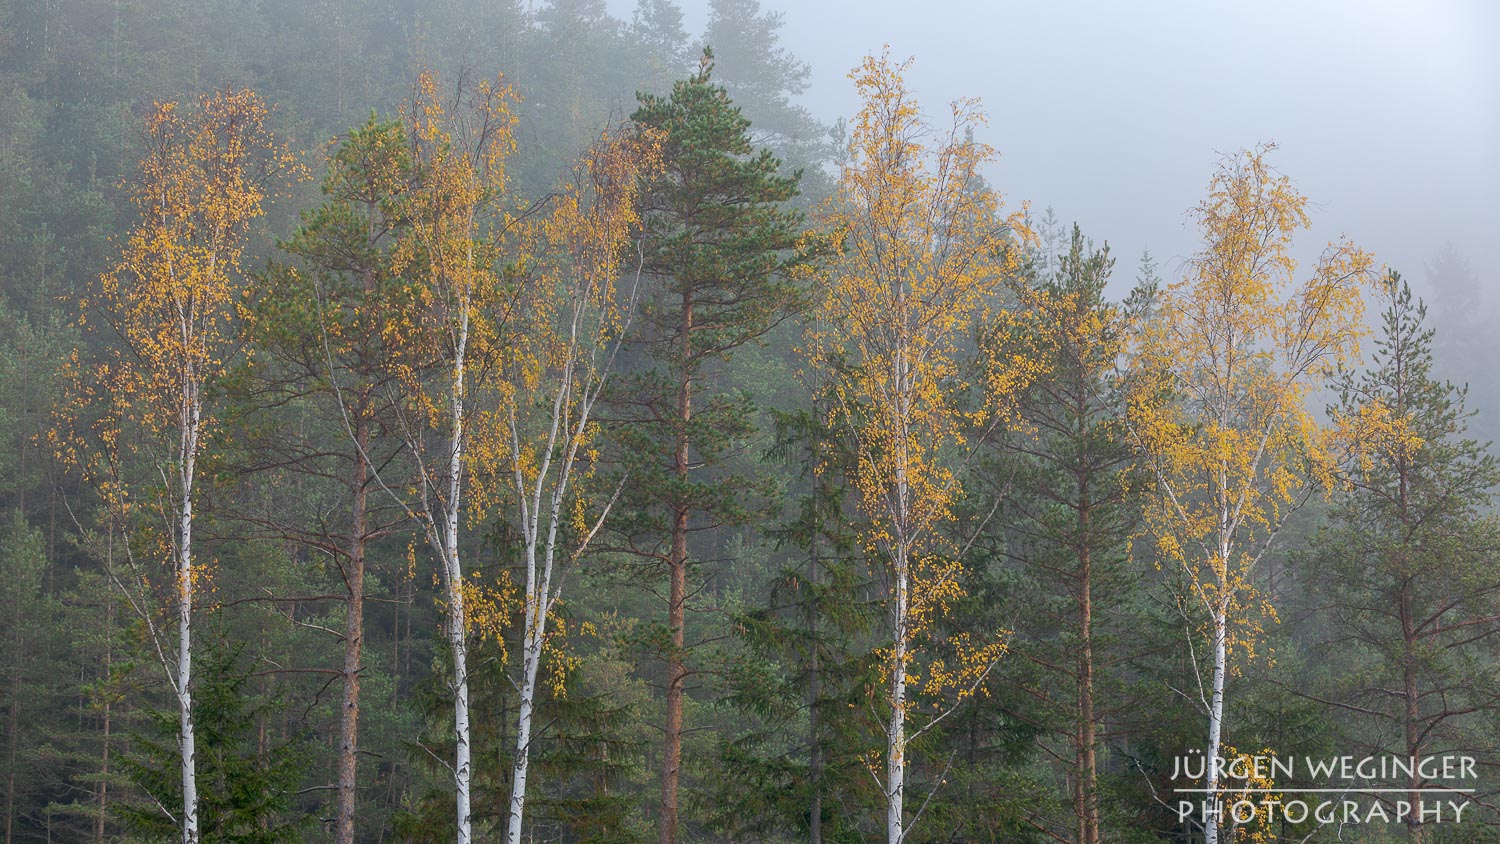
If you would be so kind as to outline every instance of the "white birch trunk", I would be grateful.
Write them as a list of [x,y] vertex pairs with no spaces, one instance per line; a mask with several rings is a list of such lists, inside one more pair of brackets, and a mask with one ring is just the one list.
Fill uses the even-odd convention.
[[[563,427],[566,397],[575,387],[576,361],[570,358],[564,367],[562,379],[553,400],[552,418],[546,448],[533,489],[527,495],[524,478],[517,464],[516,471],[517,492],[521,494],[521,516],[527,557],[525,631],[516,744],[513,756],[512,791],[508,814],[506,844],[519,844],[522,830],[537,683],[546,633],[547,616],[555,596],[552,591],[560,520],[578,449],[590,417],[594,399],[603,382],[596,382],[591,391],[586,385],[577,420],[565,431]],[[552,478],[548,531],[545,542],[541,539],[539,518],[543,495],[548,479]],[[556,477],[552,479],[553,457],[560,436],[567,436]],[[576,355],[578,314],[576,310],[570,347]],[[511,436],[519,454],[520,431],[513,427]]]
[[[1214,628],[1213,638],[1214,664],[1209,715],[1209,731],[1206,761],[1208,768],[1205,785],[1206,792],[1205,796],[1210,806],[1217,810],[1218,804],[1219,771],[1216,761],[1219,756],[1222,744],[1223,707],[1227,666],[1227,614],[1228,610],[1227,596],[1216,607],[1213,620]],[[1219,819],[1216,813],[1205,818],[1205,844],[1216,844],[1219,840]]]
[[183,780],[183,844],[198,844],[198,776],[196,772],[196,746],[193,740],[192,693],[189,686],[192,682],[192,457],[188,456],[184,463],[181,491],[183,496],[178,524],[177,581],[177,687],[178,743],[181,749],[181,776]]
[[452,428],[449,450],[447,497],[443,507],[444,529],[442,540],[448,603],[448,631],[453,660],[454,678],[455,750],[454,777],[456,796],[456,844],[472,844],[470,788],[471,758],[469,699],[467,667],[466,617],[463,593],[459,541],[464,444],[465,403],[465,358],[469,327],[469,300],[464,296],[456,341],[450,409]]
[[[892,712],[887,733],[887,844],[900,844],[904,834],[905,720],[906,681],[905,674],[906,652],[906,621],[908,597],[908,571],[905,561],[898,561],[896,575],[895,594],[896,635],[892,654],[891,677]],[[907,555],[903,549],[897,553],[903,558]]]
[[192,566],[193,491],[196,454],[201,416],[201,411],[194,387],[191,382],[184,384],[185,403],[181,444],[180,493],[178,536],[178,654],[176,695],[178,700],[180,720],[180,756],[183,804],[182,829],[182,844],[199,844],[198,806],[195,764],[195,735],[190,684],[192,677],[191,635],[194,590]]
[[[545,636],[547,615],[552,599],[551,587],[554,569],[558,522],[572,460],[566,460],[553,493],[549,527],[545,549],[539,549],[537,513],[540,508],[542,487],[551,467],[550,450],[556,440],[562,419],[555,409],[553,427],[549,439],[549,457],[543,460],[531,505],[529,518],[523,518],[527,547],[527,588],[522,676],[516,742],[513,756],[512,791],[508,814],[506,844],[519,844],[522,830],[537,683]],[[538,550],[542,550],[542,566],[538,572]]]
[[512,793],[509,808],[506,840],[507,844],[520,844],[528,775],[530,742],[532,733],[535,695],[544,634],[545,612],[538,603],[534,608],[532,600],[528,600],[527,615],[527,631],[523,655],[523,666],[517,734],[512,773]]
[[181,497],[177,513],[177,684],[178,746],[181,752],[181,779],[183,783],[183,844],[198,844],[198,775],[196,771],[196,743],[193,737],[192,694],[192,602],[193,595],[192,558],[192,497],[193,477],[198,461],[198,431],[203,412],[191,377],[187,376],[183,383],[183,411],[181,415],[181,468],[177,470]]
[[[911,394],[910,363],[907,358],[906,339],[902,338],[898,343],[894,364],[893,392],[896,399],[896,499],[892,516],[895,554],[894,635],[891,672],[891,696],[892,710],[887,737],[887,844],[900,844],[904,836],[905,734],[906,672],[911,554],[912,548],[911,526],[909,428]],[[905,318],[905,287],[898,289],[897,302],[901,317]]]

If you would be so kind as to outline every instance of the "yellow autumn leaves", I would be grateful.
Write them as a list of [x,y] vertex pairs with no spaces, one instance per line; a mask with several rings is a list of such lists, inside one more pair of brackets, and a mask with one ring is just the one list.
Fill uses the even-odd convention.
[[1305,279],[1299,281],[1291,250],[1295,234],[1309,227],[1306,198],[1267,162],[1272,144],[1224,159],[1211,182],[1209,195],[1194,212],[1205,246],[1189,263],[1186,276],[1161,290],[1154,318],[1140,325],[1134,365],[1138,374],[1127,413],[1131,433],[1156,476],[1159,493],[1148,500],[1147,523],[1163,556],[1181,566],[1195,593],[1212,615],[1228,605],[1251,605],[1249,573],[1287,517],[1313,486],[1331,484],[1331,431],[1320,425],[1306,401],[1334,370],[1356,356],[1363,329],[1363,293],[1372,278],[1372,257],[1344,240],[1328,246]]
[[930,129],[900,77],[907,65],[869,57],[851,76],[866,104],[855,127],[838,189],[823,217],[839,258],[822,270],[820,297],[807,344],[812,368],[829,376],[826,391],[833,420],[854,442],[859,466],[851,479],[871,527],[865,543],[899,568],[923,569],[928,593],[913,604],[913,623],[925,626],[931,612],[953,597],[952,574],[932,553],[943,546],[938,528],[952,516],[952,506],[961,491],[953,455],[967,446],[967,429],[983,426],[1004,402],[1004,395],[1029,378],[1026,361],[997,362],[989,389],[996,400],[970,408],[961,404],[968,387],[959,360],[964,342],[999,310],[1003,286],[1020,266],[1020,247],[1030,236],[1018,211],[1002,215],[999,196],[984,185],[978,170],[995,157],[993,150],[969,136],[985,119],[973,100],[954,103],[949,127],[933,146],[923,142]]

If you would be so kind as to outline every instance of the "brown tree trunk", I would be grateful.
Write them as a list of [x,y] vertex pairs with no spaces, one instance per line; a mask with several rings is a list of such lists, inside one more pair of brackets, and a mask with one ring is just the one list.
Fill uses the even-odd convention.
[[[1407,759],[1417,759],[1421,754],[1419,695],[1415,654],[1418,644],[1410,601],[1409,587],[1403,586],[1399,598],[1399,609],[1403,638],[1403,728],[1404,748]],[[1416,844],[1424,844],[1425,832],[1419,813],[1408,818],[1408,839]],[[1422,781],[1414,765],[1407,784],[1410,791],[1407,797],[1413,807],[1420,805]]]
[[[810,844],[821,844],[821,782],[823,761],[820,736],[819,701],[821,692],[820,675],[819,607],[817,587],[821,580],[819,549],[819,533],[821,525],[816,498],[822,478],[820,473],[814,479],[813,530],[810,542],[808,580],[812,587],[807,605],[807,621],[810,645],[808,666],[809,744],[809,784],[810,788],[809,821]],[[820,455],[814,438],[813,463],[818,466]]]
[[112,593],[106,593],[110,595],[106,602],[104,685],[103,720],[102,726],[103,740],[101,775],[98,786],[97,809],[98,814],[95,820],[95,844],[103,844],[108,810],[108,786],[111,744],[112,674],[112,636],[114,622],[114,604]]
[[[1398,602],[1398,608],[1403,640],[1403,730],[1406,755],[1409,760],[1418,758],[1421,752],[1419,695],[1416,660],[1419,638],[1411,594],[1411,579],[1407,578],[1402,581]],[[1398,485],[1397,500],[1400,521],[1405,536],[1411,536],[1411,518],[1409,510],[1410,469],[1404,457],[1397,460]],[[1426,836],[1419,812],[1408,820],[1408,838],[1415,844],[1423,844]],[[1408,799],[1413,807],[1420,805],[1422,794],[1419,790],[1423,783],[1414,768],[1408,779]],[[1396,393],[1397,412],[1404,417],[1407,409],[1404,392],[1404,383],[1398,383]],[[1409,563],[1403,554],[1403,563]]]
[[[19,729],[19,718],[20,672],[17,668],[12,686],[12,699],[9,707],[8,726],[8,769],[6,799],[5,844],[12,844],[15,800],[17,748],[20,736]],[[14,657],[19,660],[21,651],[18,647]]]
[[369,437],[369,423],[361,413],[355,429],[356,446],[349,556],[346,580],[348,591],[344,645],[343,692],[340,724],[335,841],[339,844],[353,844],[355,837],[355,816],[357,805],[357,765],[360,677],[362,666],[363,628],[363,589],[367,536],[367,486],[369,469],[366,459]]
[[[1080,550],[1080,629],[1081,637],[1078,667],[1078,708],[1079,712],[1077,758],[1079,833],[1079,844],[1098,844],[1098,808],[1097,789],[1096,726],[1094,706],[1094,669],[1092,649],[1092,578],[1090,549],[1086,542]],[[1083,520],[1087,524],[1087,510]]]
[[[681,764],[682,711],[685,677],[685,609],[688,555],[687,538],[689,512],[687,502],[678,500],[672,508],[671,547],[668,564],[670,580],[668,614],[670,637],[664,735],[662,791],[659,830],[659,844],[676,844],[678,835],[679,787]],[[681,353],[679,384],[677,429],[674,453],[674,473],[685,486],[689,473],[690,444],[688,429],[692,414],[691,339],[693,316],[691,295],[683,295]]]

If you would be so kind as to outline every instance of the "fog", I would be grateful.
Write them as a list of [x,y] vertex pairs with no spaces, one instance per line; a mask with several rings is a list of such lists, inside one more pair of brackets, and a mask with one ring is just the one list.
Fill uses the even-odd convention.
[[[1500,1],[1190,2],[867,0],[36,0],[0,11],[0,799],[6,841],[520,842],[1213,842],[1221,820],[1185,817],[1162,798],[1336,793],[1386,805],[1434,791],[1475,801],[1462,832],[1377,829],[1360,840],[1500,841],[1500,749],[1500,376],[1493,365],[1500,308]],[[1368,312],[1365,371],[1338,372],[1355,296],[1314,296],[1295,361],[1263,366],[1254,312],[1237,311],[1187,343],[1170,319],[1194,307],[1165,289],[1143,331],[1118,309],[1148,251],[1162,280],[1178,280],[1201,244],[1190,217],[1224,158],[1274,142],[1270,162],[1309,198],[1313,230],[1296,239],[1302,275],[1326,244],[1345,237],[1405,276],[1432,307],[1424,316],[1404,293]],[[983,175],[1007,204],[1111,246],[1115,269],[1098,253],[1019,266],[986,215],[924,230],[953,200],[902,204],[922,180],[892,167],[861,203],[830,203],[837,139],[861,108],[849,71],[885,51],[939,133],[953,99],[977,98],[990,118],[975,134],[1001,155]],[[1477,784],[1408,776],[1251,779],[1182,774],[1186,758],[1219,771],[1243,752],[1286,758],[1478,759]],[[1351,833],[1318,817],[1255,830],[1254,840],[1335,844]],[[695,73],[706,38],[718,60],[713,74]],[[817,231],[847,236],[836,255]]]
[[[1035,211],[1052,205],[1062,220],[1077,220],[1092,237],[1108,240],[1126,269],[1147,248],[1168,272],[1196,246],[1183,215],[1201,196],[1218,154],[1273,140],[1282,147],[1274,160],[1316,204],[1311,244],[1346,234],[1416,282],[1447,241],[1464,254],[1492,290],[1500,265],[1488,251],[1500,223],[1500,7],[1486,2],[1267,2],[1251,4],[1066,2],[1025,3],[766,0],[762,5],[783,14],[782,44],[811,67],[810,84],[801,101],[823,121],[854,114],[858,106],[846,74],[864,54],[888,44],[893,56],[916,58],[908,80],[930,111],[959,96],[980,96],[992,119],[987,140],[1003,154],[992,180],[1012,200],[1030,200]],[[689,31],[701,31],[707,3],[682,3]],[[628,18],[630,0],[612,0],[615,13]]]

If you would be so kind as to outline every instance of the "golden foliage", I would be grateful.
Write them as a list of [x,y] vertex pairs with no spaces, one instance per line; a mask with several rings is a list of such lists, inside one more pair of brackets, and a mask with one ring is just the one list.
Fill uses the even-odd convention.
[[[972,130],[984,125],[984,116],[973,99],[952,103],[950,127],[929,145],[924,140],[933,133],[901,78],[909,63],[893,64],[885,57],[868,57],[850,74],[864,102],[852,135],[838,188],[822,217],[839,259],[822,272],[821,298],[809,336],[807,357],[823,377],[833,423],[851,434],[858,460],[851,479],[870,526],[864,538],[867,549],[890,564],[897,615],[897,651],[907,661],[905,643],[930,625],[962,593],[956,561],[946,558],[938,528],[949,519],[961,489],[953,458],[967,446],[965,430],[992,422],[1009,395],[1036,373],[1032,362],[1022,359],[989,361],[987,399],[966,410],[959,399],[971,388],[960,365],[960,351],[973,330],[995,318],[1003,286],[1019,267],[1018,243],[1031,237],[1019,212],[1002,214],[1000,197],[983,184],[979,169],[996,157],[991,147],[972,139]],[[938,664],[924,684],[931,693],[975,677],[972,666],[954,668]],[[999,654],[998,643],[961,648],[959,654],[987,668]]]
[[[440,96],[438,75],[423,70],[401,115],[406,128],[412,174],[401,212],[408,227],[392,253],[392,273],[407,275],[417,283],[417,301],[412,309],[390,314],[383,327],[389,349],[406,350],[407,360],[401,367],[408,395],[434,428],[450,428],[455,425],[452,403],[465,401],[469,370],[484,366],[504,350],[503,334],[510,311],[510,288],[502,272],[502,258],[517,215],[507,203],[508,157],[515,151],[515,91],[501,80],[459,86],[451,102]],[[423,368],[439,361],[453,376],[434,396]]]
[[[155,505],[166,509],[174,493],[191,495],[195,462],[213,425],[204,412],[205,388],[223,372],[247,292],[240,266],[253,221],[262,215],[274,175],[301,176],[302,168],[266,126],[267,106],[253,91],[239,90],[207,95],[191,109],[175,103],[156,103],[145,123],[145,153],[136,176],[124,186],[139,216],[122,244],[119,262],[101,277],[98,296],[81,300],[80,325],[87,328],[95,316],[119,339],[98,362],[88,363],[75,353],[66,367],[74,388],[60,414],[82,427],[69,436],[62,425],[50,437],[58,456],[85,471],[120,524],[136,523],[127,466],[143,449],[157,466],[144,484],[157,490]],[[171,555],[175,539],[149,529],[137,538],[150,538],[152,554]],[[175,475],[173,489],[161,487],[168,475]],[[190,568],[194,581],[202,576],[202,565]],[[178,582],[178,593],[192,586]]]
[[1278,807],[1283,803],[1283,794],[1277,790],[1272,770],[1266,761],[1275,758],[1274,750],[1264,748],[1255,754],[1241,752],[1231,745],[1225,745],[1221,755],[1226,762],[1226,770],[1229,774],[1215,796],[1222,802],[1227,822],[1234,830],[1233,841],[1237,844],[1273,844],[1281,839],[1279,832],[1282,825]]
[[[1295,233],[1308,227],[1307,199],[1266,161],[1274,146],[1269,144],[1223,159],[1194,215],[1204,238],[1204,247],[1189,263],[1185,277],[1161,290],[1154,313],[1138,326],[1137,373],[1127,407],[1130,430],[1155,473],[1159,487],[1147,506],[1146,519],[1161,558],[1179,564],[1211,617],[1240,616],[1261,603],[1248,575],[1288,515],[1315,484],[1331,482],[1331,438],[1305,405],[1308,397],[1337,367],[1355,357],[1364,327],[1362,292],[1371,275],[1372,257],[1343,240],[1326,247],[1306,281],[1296,282],[1297,264],[1290,251]],[[1253,647],[1252,635],[1230,643],[1241,648]]]

